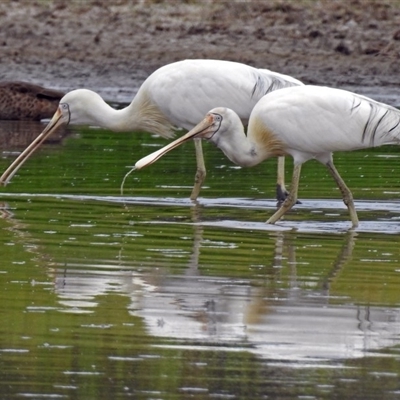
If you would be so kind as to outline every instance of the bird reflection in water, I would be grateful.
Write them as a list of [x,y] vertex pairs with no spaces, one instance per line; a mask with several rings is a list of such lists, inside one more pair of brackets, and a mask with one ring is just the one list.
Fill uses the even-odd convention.
[[[119,286],[120,291],[130,296],[129,313],[144,320],[149,334],[155,337],[165,337],[181,340],[197,341],[202,346],[218,344],[219,347],[235,345],[238,349],[250,351],[263,358],[298,360],[351,358],[365,356],[367,352],[396,344],[400,329],[400,310],[372,307],[330,304],[330,285],[345,268],[351,257],[357,234],[351,231],[343,235],[343,243],[328,273],[311,287],[303,282],[304,277],[298,275],[296,258],[297,234],[292,232],[275,232],[267,237],[275,241],[275,252],[269,256],[270,262],[264,266],[266,279],[239,279],[226,276],[203,275],[200,261],[202,248],[204,227],[193,225],[193,253],[184,274],[172,275],[161,265],[144,267],[142,261],[131,265],[132,271],[123,271],[119,276],[93,273],[74,268],[56,269],[56,290],[62,305],[73,312],[94,312],[97,303],[96,297],[107,294],[109,288]],[[288,285],[283,284],[286,278]]]

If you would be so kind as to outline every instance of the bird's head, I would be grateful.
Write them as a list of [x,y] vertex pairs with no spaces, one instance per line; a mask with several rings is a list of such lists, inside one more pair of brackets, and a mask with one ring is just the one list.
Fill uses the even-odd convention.
[[95,97],[101,98],[97,93],[84,89],[78,89],[69,92],[62,97],[55,113],[43,132],[47,131],[49,136],[55,129],[61,125],[66,125],[70,124],[75,125],[84,125],[88,124],[92,121],[87,110],[89,108],[87,105],[94,102]]
[[67,93],[60,101],[58,108],[48,124],[42,132],[14,161],[3,174],[0,178],[0,184],[7,184],[23,164],[40,146],[46,139],[62,125],[75,124],[83,124],[81,125],[89,124],[93,121],[88,110],[87,104],[97,102],[95,101],[102,98],[94,92],[84,89],[78,89]]
[[135,165],[135,169],[140,169],[153,163],[170,151],[184,143],[192,139],[205,139],[217,144],[219,139],[219,136],[228,130],[233,122],[237,120],[240,124],[240,119],[234,111],[227,108],[218,107],[211,110],[202,121],[187,133],[181,137],[164,147],[137,161]]
[[94,112],[96,113],[98,105],[104,103],[104,102],[100,95],[90,90],[84,89],[79,89],[68,92],[61,100],[56,114],[61,115],[61,123],[75,125],[89,125],[94,124],[96,120],[92,114]]

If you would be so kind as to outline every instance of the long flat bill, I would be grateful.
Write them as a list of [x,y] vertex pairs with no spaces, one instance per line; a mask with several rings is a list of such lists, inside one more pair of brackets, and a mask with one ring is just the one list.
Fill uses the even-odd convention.
[[24,163],[40,146],[51,134],[53,132],[63,123],[61,111],[57,110],[53,117],[46,127],[42,132],[13,162],[5,171],[0,178],[0,184],[6,186]]
[[207,134],[211,125],[212,120],[208,117],[207,117],[197,125],[191,130],[181,137],[160,149],[144,157],[136,162],[134,169],[138,170],[152,164],[167,153],[175,148],[188,141],[197,137],[200,138]]

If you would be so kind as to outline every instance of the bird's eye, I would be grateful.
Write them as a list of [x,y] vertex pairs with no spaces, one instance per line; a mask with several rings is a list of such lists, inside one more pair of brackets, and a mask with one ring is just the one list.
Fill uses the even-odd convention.
[[215,121],[217,122],[221,122],[222,120],[222,116],[218,114],[215,114]]
[[64,103],[65,104],[61,104],[63,110],[68,110],[68,104]]

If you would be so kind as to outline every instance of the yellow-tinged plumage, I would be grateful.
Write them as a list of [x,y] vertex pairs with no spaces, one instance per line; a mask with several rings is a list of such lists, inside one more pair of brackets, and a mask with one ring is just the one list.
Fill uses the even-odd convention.
[[261,152],[265,152],[265,158],[275,157],[282,156],[286,156],[287,154],[285,150],[285,143],[266,126],[261,119],[256,116],[249,121],[248,130],[248,136],[249,140],[254,141],[257,145]]

